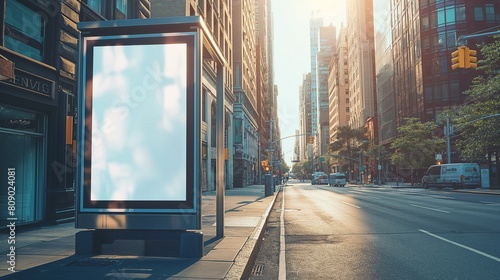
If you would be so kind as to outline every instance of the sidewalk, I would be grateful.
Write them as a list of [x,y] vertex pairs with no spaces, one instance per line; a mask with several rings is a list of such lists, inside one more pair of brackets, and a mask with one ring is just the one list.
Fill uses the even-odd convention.
[[275,200],[278,190],[273,196],[264,197],[264,185],[257,185],[225,191],[225,217],[224,238],[216,240],[215,213],[215,192],[204,192],[202,199],[202,230],[204,234],[204,256],[200,259],[157,257],[109,255],[85,256],[74,255],[75,233],[83,229],[74,229],[74,223],[68,223],[51,226],[44,226],[23,230],[19,229],[15,237],[15,272],[9,271],[9,251],[8,236],[5,232],[0,234],[0,253],[1,257],[0,276],[4,279],[59,279],[64,280],[95,279],[221,279],[239,279],[248,277],[251,270],[251,261],[257,252],[259,239]]

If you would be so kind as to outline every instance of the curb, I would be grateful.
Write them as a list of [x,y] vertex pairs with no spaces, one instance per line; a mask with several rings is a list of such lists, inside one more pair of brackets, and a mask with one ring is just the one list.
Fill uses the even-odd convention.
[[257,249],[260,245],[264,233],[263,229],[267,223],[271,210],[275,203],[277,196],[282,189],[281,185],[278,190],[274,193],[274,197],[262,215],[260,220],[257,226],[242,247],[240,251],[235,258],[234,264],[230,268],[227,273],[224,279],[248,279],[252,269],[252,265],[257,255]]
[[500,191],[491,191],[479,189],[473,189],[469,190],[453,190],[453,192],[468,193],[482,194],[493,195],[500,195]]

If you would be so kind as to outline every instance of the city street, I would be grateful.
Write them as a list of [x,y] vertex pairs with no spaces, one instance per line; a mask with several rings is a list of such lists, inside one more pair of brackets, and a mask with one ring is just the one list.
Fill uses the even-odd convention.
[[269,218],[264,238],[253,268],[251,279],[440,279],[498,279],[500,270],[500,195],[465,193],[448,190],[362,186],[349,185],[345,188],[336,188],[323,185],[312,186],[308,181],[302,183],[292,179],[279,195]]

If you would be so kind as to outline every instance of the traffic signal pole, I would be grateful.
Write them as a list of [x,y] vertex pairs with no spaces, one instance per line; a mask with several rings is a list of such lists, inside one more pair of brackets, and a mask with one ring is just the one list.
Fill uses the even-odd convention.
[[456,43],[458,44],[456,45],[461,45],[465,43],[461,41],[466,41],[467,39],[471,39],[481,37],[491,36],[500,34],[500,30],[495,31],[482,33],[478,33],[469,35],[465,35],[459,36]]
[[452,70],[456,70],[458,68],[468,69],[473,68],[474,70],[477,66],[476,61],[477,63],[477,51],[469,48],[465,45],[465,41],[468,39],[497,35],[500,34],[500,30],[495,31],[482,33],[478,33],[470,35],[463,35],[458,38],[456,42],[457,46],[458,46],[456,51],[452,52],[451,57],[451,66]]

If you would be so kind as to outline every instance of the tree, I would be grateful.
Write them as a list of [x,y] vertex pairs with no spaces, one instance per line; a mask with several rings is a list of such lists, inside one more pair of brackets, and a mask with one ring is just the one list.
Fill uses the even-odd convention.
[[[342,157],[357,158],[362,148],[366,148],[366,145],[363,145],[363,143],[367,142],[366,132],[363,127],[355,129],[348,126],[340,126],[337,130],[336,138],[329,146],[329,154],[334,154],[339,155],[339,164],[343,163]],[[350,168],[350,160],[349,162],[349,170]],[[342,169],[343,172],[347,170]],[[348,175],[351,176],[351,174]]]
[[360,143],[365,140],[367,140],[366,133],[365,129],[363,128],[354,129],[348,126],[340,126],[337,130],[336,139],[329,145],[329,149],[330,153],[334,152],[338,152],[339,154],[346,155],[350,156],[352,151],[357,149],[356,143]]
[[500,36],[495,36],[495,41],[489,44],[483,43],[478,45],[482,58],[478,62],[477,70],[481,74],[473,79],[470,89],[464,92],[468,97],[466,102],[462,105],[447,112],[449,114],[455,129],[455,135],[459,135],[454,144],[455,150],[460,151],[460,156],[462,160],[476,162],[483,160],[489,148],[494,147],[500,147],[500,117],[483,118],[500,113]]
[[405,170],[409,170],[410,173],[403,177],[407,177],[413,175],[414,170],[432,165],[435,159],[435,154],[439,151],[445,150],[445,140],[434,135],[434,131],[438,125],[433,122],[422,123],[418,118],[406,118],[404,125],[398,128],[398,137],[392,142],[391,147],[395,152],[391,158],[392,162],[399,167],[400,171]]
[[302,161],[298,163],[293,166],[292,171],[293,172],[295,177],[301,178],[306,179],[304,178],[309,178],[310,174],[312,174],[312,169],[311,165],[312,163],[311,159],[310,159],[306,161]]

